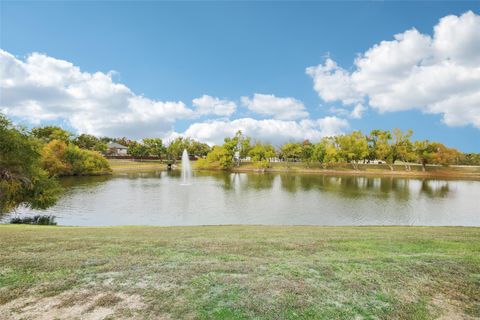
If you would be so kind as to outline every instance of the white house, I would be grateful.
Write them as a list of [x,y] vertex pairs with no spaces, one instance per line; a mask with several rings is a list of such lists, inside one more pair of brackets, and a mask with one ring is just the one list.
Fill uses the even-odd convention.
[[127,149],[129,149],[125,146],[115,142],[109,142],[107,145],[107,154],[113,156],[126,156],[127,154]]

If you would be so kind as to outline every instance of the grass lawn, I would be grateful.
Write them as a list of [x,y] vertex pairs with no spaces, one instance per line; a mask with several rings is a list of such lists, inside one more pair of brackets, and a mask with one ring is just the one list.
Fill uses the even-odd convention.
[[121,227],[99,228],[21,226],[1,225],[0,230],[0,319],[76,319],[120,319],[124,318],[153,319],[430,319],[474,319],[480,317],[480,228],[440,227],[281,227],[255,226],[177,227]]
[[167,166],[160,161],[156,160],[150,160],[134,161],[127,159],[108,159],[111,168],[114,173],[125,172],[135,171],[156,170],[166,170]]

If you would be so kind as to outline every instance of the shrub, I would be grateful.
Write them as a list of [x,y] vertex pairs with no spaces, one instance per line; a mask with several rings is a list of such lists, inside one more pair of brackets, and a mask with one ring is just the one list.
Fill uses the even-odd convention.
[[95,151],[82,149],[73,144],[68,144],[62,141],[57,140],[53,140],[44,146],[42,154],[42,164],[45,170],[46,170],[53,176],[82,175],[93,175],[106,174],[111,172],[111,170],[108,162],[99,152]]
[[53,220],[55,220],[55,216],[45,215],[36,215],[33,217],[22,217],[24,218],[18,217],[13,218],[10,220],[10,224],[23,224],[42,225],[57,225],[57,223]]

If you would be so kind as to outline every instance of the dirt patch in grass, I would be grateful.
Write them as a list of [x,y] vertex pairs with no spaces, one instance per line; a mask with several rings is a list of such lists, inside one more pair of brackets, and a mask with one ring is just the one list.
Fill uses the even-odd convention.
[[463,311],[462,306],[460,302],[452,299],[442,294],[436,294],[432,299],[432,305],[438,309],[439,317],[436,319],[441,320],[470,320],[479,319],[468,315]]
[[0,313],[5,320],[28,319],[50,320],[53,319],[77,319],[88,320],[112,318],[113,319],[124,319],[139,318],[139,312],[144,306],[143,299],[138,295],[128,295],[124,293],[111,293],[113,292],[100,293],[86,290],[74,291],[72,290],[55,296],[38,298],[33,296],[18,298],[0,306]]

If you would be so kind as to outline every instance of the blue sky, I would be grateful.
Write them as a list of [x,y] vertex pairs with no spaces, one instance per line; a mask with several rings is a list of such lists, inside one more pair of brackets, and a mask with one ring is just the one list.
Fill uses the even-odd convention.
[[[311,120],[334,116],[348,121],[348,127],[342,127],[343,132],[359,129],[366,132],[374,128],[412,128],[417,139],[437,140],[465,151],[480,152],[480,130],[474,123],[463,120],[449,125],[442,121],[444,112],[425,114],[421,106],[394,112],[384,108],[367,107],[360,119],[333,112],[332,108],[350,109],[341,100],[325,101],[315,89],[312,77],[306,74],[306,68],[323,64],[327,55],[348,73],[357,70],[354,59],[382,41],[392,41],[394,35],[415,28],[419,33],[432,36],[434,27],[442,17],[450,15],[460,16],[469,10],[478,15],[480,11],[480,2],[324,2],[123,2],[9,2],[1,1],[0,48],[22,61],[33,52],[70,62],[87,73],[117,71],[111,78],[116,83],[122,83],[137,95],[156,101],[180,101],[190,108],[193,99],[206,95],[234,102],[237,107],[236,112],[228,116],[228,121],[244,118],[267,119],[272,116],[253,112],[242,104],[241,97],[253,98],[255,93],[294,98],[303,104]],[[180,117],[170,124],[171,131],[182,133],[194,123],[213,121],[217,116],[205,114],[194,117]],[[57,123],[71,128],[71,123],[63,118],[50,117],[37,122],[11,111],[15,106],[7,106],[13,119],[31,125],[41,123]],[[226,122],[225,117],[219,119]]]

